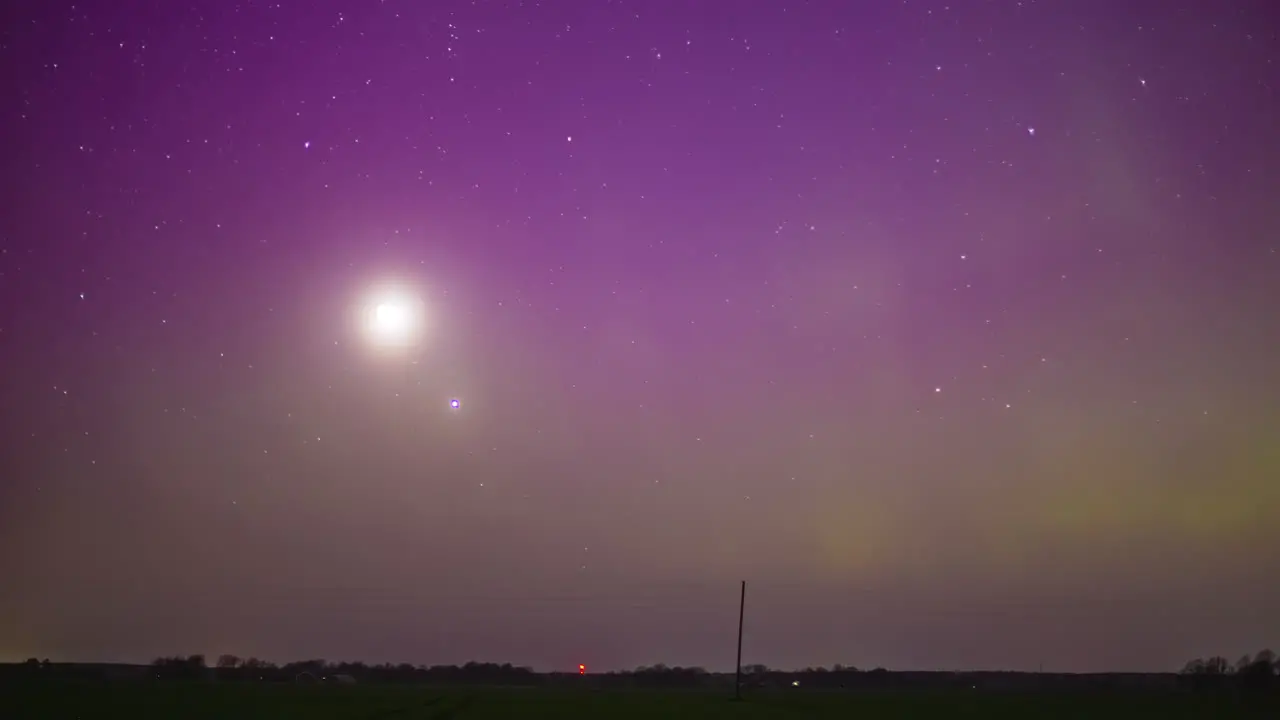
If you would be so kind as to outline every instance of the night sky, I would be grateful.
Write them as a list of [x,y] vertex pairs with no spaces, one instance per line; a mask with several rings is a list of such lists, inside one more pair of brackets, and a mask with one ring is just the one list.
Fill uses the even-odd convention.
[[[4,207],[0,228],[0,657],[144,662],[171,653],[434,664],[484,660],[574,671],[657,663],[733,668],[739,580],[748,581],[744,663],[935,669],[1175,670],[1195,656],[1252,652],[1280,639],[1280,120],[1278,16],[1267,2],[1047,0],[776,1],[153,1],[16,3],[2,22]],[[411,315],[418,333],[393,346],[366,326],[379,302]]]

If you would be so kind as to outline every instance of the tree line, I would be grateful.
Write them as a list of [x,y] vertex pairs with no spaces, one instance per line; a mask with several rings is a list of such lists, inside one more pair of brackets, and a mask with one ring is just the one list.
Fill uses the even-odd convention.
[[1182,677],[1192,686],[1205,687],[1232,685],[1248,687],[1274,687],[1280,684],[1280,659],[1273,651],[1265,649],[1252,656],[1246,654],[1233,664],[1224,657],[1220,656],[1192,660],[1185,665],[1181,673]]
[[[672,667],[661,663],[629,671],[596,673],[580,678],[577,672],[543,673],[508,663],[469,662],[463,665],[368,664],[361,662],[331,662],[319,659],[292,662],[281,665],[255,658],[220,655],[211,666],[203,655],[159,657],[147,666],[90,666],[33,659],[9,668],[27,677],[131,677],[138,679],[185,681],[200,680],[321,684],[347,683],[528,686],[567,683],[585,683],[596,686],[643,687],[715,687],[734,682],[734,673],[712,673],[700,667]],[[871,688],[908,687],[1092,687],[1132,684],[1202,690],[1233,688],[1280,690],[1280,658],[1268,649],[1232,662],[1220,656],[1191,660],[1179,673],[1074,675],[1068,674],[996,672],[893,672],[880,668],[865,671],[851,666],[813,667],[800,670],[776,670],[760,664],[744,665],[741,678],[745,687]],[[105,671],[109,667],[131,670],[124,675]]]
[[208,666],[203,655],[179,656],[156,658],[149,667],[156,679],[209,679],[311,683],[334,682],[345,679],[363,682],[395,683],[486,684],[518,685],[533,683],[539,676],[532,669],[505,663],[469,662],[463,665],[416,666],[408,663],[367,664],[362,662],[330,662],[320,659],[291,662],[281,665],[251,657],[244,659],[234,655],[226,654],[218,657],[213,666]]

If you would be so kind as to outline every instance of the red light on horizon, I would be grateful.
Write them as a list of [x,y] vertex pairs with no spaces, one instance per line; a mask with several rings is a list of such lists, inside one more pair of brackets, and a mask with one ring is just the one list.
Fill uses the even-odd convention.
[[586,668],[585,664],[579,664],[578,668],[580,676],[581,675],[585,675],[586,669]]

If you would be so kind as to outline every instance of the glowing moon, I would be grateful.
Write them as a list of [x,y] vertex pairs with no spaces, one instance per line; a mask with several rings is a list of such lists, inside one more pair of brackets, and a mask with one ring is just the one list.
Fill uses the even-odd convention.
[[411,346],[417,343],[422,329],[423,314],[421,305],[411,293],[401,290],[384,288],[372,294],[363,314],[363,330],[370,342],[379,347],[390,348]]
[[402,305],[382,303],[375,307],[372,329],[378,334],[393,337],[403,337],[411,328],[411,318],[407,308]]

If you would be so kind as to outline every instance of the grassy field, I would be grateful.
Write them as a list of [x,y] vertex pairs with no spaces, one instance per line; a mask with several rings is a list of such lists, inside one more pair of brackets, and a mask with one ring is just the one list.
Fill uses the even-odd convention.
[[706,692],[521,689],[455,689],[363,686],[345,687],[233,684],[38,684],[0,689],[0,716],[14,720],[42,718],[144,720],[285,720],[294,718],[312,720],[474,720],[575,719],[788,718],[811,720],[858,718],[885,720],[902,718],[1065,719],[1093,720],[1210,718],[1220,720],[1235,718],[1280,717],[1257,703],[1224,696],[1156,695],[1047,695],[949,692],[945,693],[831,693],[798,691],[754,694],[740,703]]

